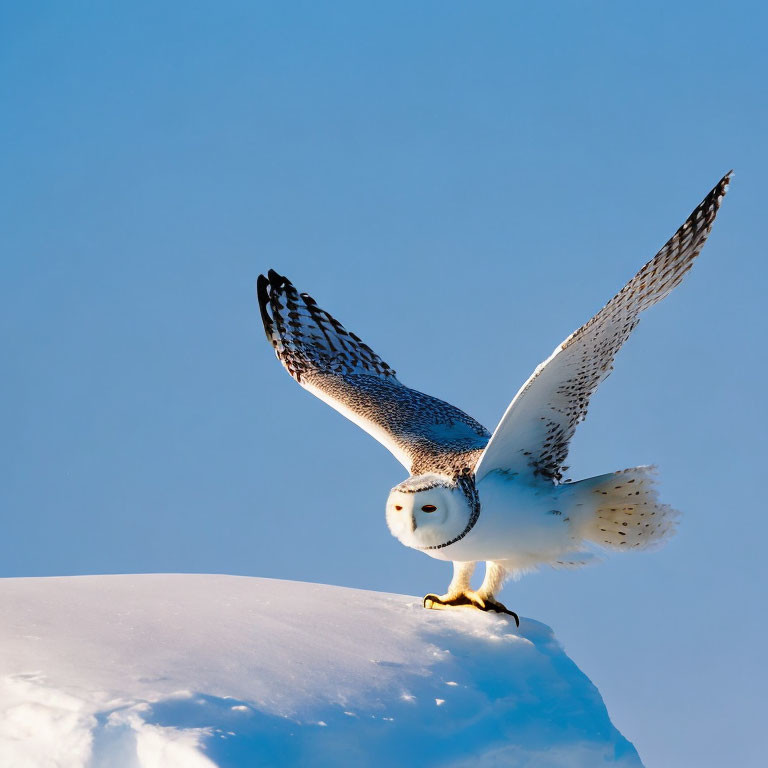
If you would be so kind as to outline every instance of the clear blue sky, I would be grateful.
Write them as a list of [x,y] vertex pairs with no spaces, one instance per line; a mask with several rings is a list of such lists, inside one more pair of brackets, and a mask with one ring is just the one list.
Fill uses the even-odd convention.
[[574,479],[642,463],[659,463],[664,498],[684,512],[678,537],[658,554],[622,557],[580,572],[541,573],[507,586],[502,598],[520,613],[548,622],[601,691],[618,727],[634,742],[649,766],[759,766],[764,758],[766,523],[764,498],[766,358],[764,204],[767,163],[765,7],[759,3],[252,3],[5,3],[0,10],[0,389],[0,576],[161,571],[223,572],[315,581],[420,595],[446,586],[450,567],[404,548],[386,532],[383,502],[404,471],[380,445],[290,381],[263,337],[255,296],[255,277],[270,266],[289,275],[392,364],[404,382],[455,403],[492,428],[523,380],[560,340],[592,315],[660,246],[727,169],[737,173],[703,256],[681,288],[645,316],[576,436],[570,463]]

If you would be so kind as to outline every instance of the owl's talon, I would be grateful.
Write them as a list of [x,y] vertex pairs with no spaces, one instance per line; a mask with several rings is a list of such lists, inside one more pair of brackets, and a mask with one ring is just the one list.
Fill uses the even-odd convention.
[[423,602],[424,607],[430,609],[445,609],[453,607],[473,607],[482,610],[486,610],[484,601],[480,598],[473,595],[462,593],[462,594],[451,596],[446,595],[440,596],[433,594],[429,594],[424,597]]
[[452,595],[447,594],[442,596],[431,594],[426,595],[423,600],[423,604],[425,608],[434,609],[445,609],[455,607],[473,607],[481,610],[485,610],[485,602],[473,592],[463,592],[458,594]]
[[473,608],[487,612],[491,611],[510,615],[514,620],[518,628],[520,624],[519,618],[516,613],[508,609],[501,603],[488,598],[483,598],[474,591],[466,591],[453,595],[446,595],[440,596],[430,593],[423,598],[423,606],[428,609]]
[[508,609],[501,603],[492,600],[488,600],[487,602],[488,608],[487,606],[486,610],[491,610],[495,612],[502,613],[509,615],[513,618],[518,628],[520,625],[519,616],[515,612]]

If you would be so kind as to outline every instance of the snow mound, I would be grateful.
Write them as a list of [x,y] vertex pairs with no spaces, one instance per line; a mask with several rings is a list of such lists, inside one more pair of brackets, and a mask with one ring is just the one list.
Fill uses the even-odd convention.
[[210,768],[214,766],[505,766],[546,767],[641,766],[636,751],[611,723],[598,691],[561,649],[548,626],[522,618],[519,631],[507,617],[473,611],[427,611],[412,597],[304,583],[217,575],[136,575],[0,579],[0,765],[20,768]]

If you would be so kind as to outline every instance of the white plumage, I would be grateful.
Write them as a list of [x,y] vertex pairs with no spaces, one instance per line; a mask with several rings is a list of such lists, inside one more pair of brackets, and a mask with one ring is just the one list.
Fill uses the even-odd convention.
[[[427,595],[426,607],[468,606],[514,614],[494,599],[504,579],[546,563],[555,567],[578,565],[592,558],[591,545],[620,550],[644,548],[662,541],[674,530],[676,512],[658,502],[650,467],[638,467],[571,483],[562,483],[563,466],[576,425],[585,418],[590,397],[612,369],[614,357],[637,324],[640,312],[664,298],[682,279],[705,242],[730,181],[730,172],[720,181],[661,250],[600,312],[563,342],[535,371],[518,392],[492,435],[474,419],[448,403],[404,386],[384,361],[304,293],[299,294],[288,279],[271,270],[258,280],[258,295],[266,334],[287,371],[304,387],[380,440],[410,472],[410,477],[391,491],[385,512],[390,530],[403,544],[454,564],[454,577],[445,596]],[[475,593],[468,583],[477,561],[486,561],[486,578]]]

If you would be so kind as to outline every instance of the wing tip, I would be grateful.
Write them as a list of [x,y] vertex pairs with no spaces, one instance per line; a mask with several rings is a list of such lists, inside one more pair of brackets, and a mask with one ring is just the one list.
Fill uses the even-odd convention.
[[267,279],[271,286],[276,289],[279,289],[287,284],[291,283],[287,278],[279,273],[275,270],[270,268],[267,273]]
[[733,168],[720,179],[720,180],[710,192],[704,202],[713,201],[716,210],[718,209],[722,201],[728,190],[734,174]]
[[735,172],[731,169],[722,177],[701,202],[691,213],[681,229],[691,226],[700,229],[703,234],[705,240],[710,231]]
[[271,288],[275,285],[270,278],[275,271],[270,269],[267,276],[259,274],[256,285],[258,302],[265,333],[269,341],[273,341],[274,335],[274,322],[268,310],[271,300]]

